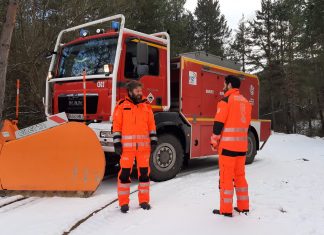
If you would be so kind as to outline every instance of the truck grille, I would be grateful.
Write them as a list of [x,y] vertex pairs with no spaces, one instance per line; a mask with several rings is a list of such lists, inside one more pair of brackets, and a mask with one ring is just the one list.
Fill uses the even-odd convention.
[[[58,106],[59,112],[65,112],[69,114],[83,114],[83,94],[69,94],[67,95],[59,95],[58,98]],[[89,114],[95,114],[97,113],[98,99],[98,94],[87,94],[86,97],[86,113]]]

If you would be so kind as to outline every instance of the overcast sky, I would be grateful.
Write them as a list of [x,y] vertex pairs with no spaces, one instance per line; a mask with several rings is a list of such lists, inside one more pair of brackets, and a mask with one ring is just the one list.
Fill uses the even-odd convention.
[[[224,14],[228,24],[230,28],[235,29],[237,29],[238,24],[244,13],[245,18],[248,19],[252,19],[255,15],[255,11],[260,9],[261,7],[261,0],[219,0],[220,5],[221,13]],[[185,6],[185,8],[191,11],[193,13],[197,5],[197,0],[187,0]]]

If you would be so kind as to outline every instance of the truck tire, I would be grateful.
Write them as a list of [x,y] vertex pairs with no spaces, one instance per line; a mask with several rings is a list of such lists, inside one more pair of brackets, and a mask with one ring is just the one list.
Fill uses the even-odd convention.
[[173,135],[168,134],[164,134],[160,136],[159,135],[157,148],[155,150],[151,155],[150,160],[150,165],[151,169],[150,174],[150,178],[154,181],[159,182],[168,180],[174,178],[181,169],[183,164],[184,155],[182,146],[179,140]]
[[251,164],[253,162],[257,152],[256,147],[256,139],[254,135],[250,130],[248,133],[248,149],[246,157],[246,164]]

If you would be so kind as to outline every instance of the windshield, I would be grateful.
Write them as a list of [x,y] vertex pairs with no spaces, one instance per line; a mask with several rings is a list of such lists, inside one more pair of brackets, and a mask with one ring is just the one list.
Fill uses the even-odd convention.
[[99,38],[97,39],[93,39],[77,44],[64,47],[62,51],[59,69],[59,78],[68,77],[81,76],[84,69],[86,70],[87,75],[104,74],[104,65],[113,64],[115,59],[118,38]]

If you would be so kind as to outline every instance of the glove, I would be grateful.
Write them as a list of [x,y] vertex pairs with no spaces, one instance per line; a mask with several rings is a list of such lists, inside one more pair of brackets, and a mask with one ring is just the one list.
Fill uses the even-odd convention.
[[211,137],[211,142],[210,142],[212,150],[215,151],[217,151],[219,144],[221,136],[220,135],[216,135],[214,133]]
[[150,144],[151,146],[151,153],[153,153],[154,152],[156,148],[158,143],[157,142],[156,140],[151,140]]
[[116,142],[118,143],[114,143],[114,145],[115,153],[118,155],[122,155],[122,146],[121,142]]

